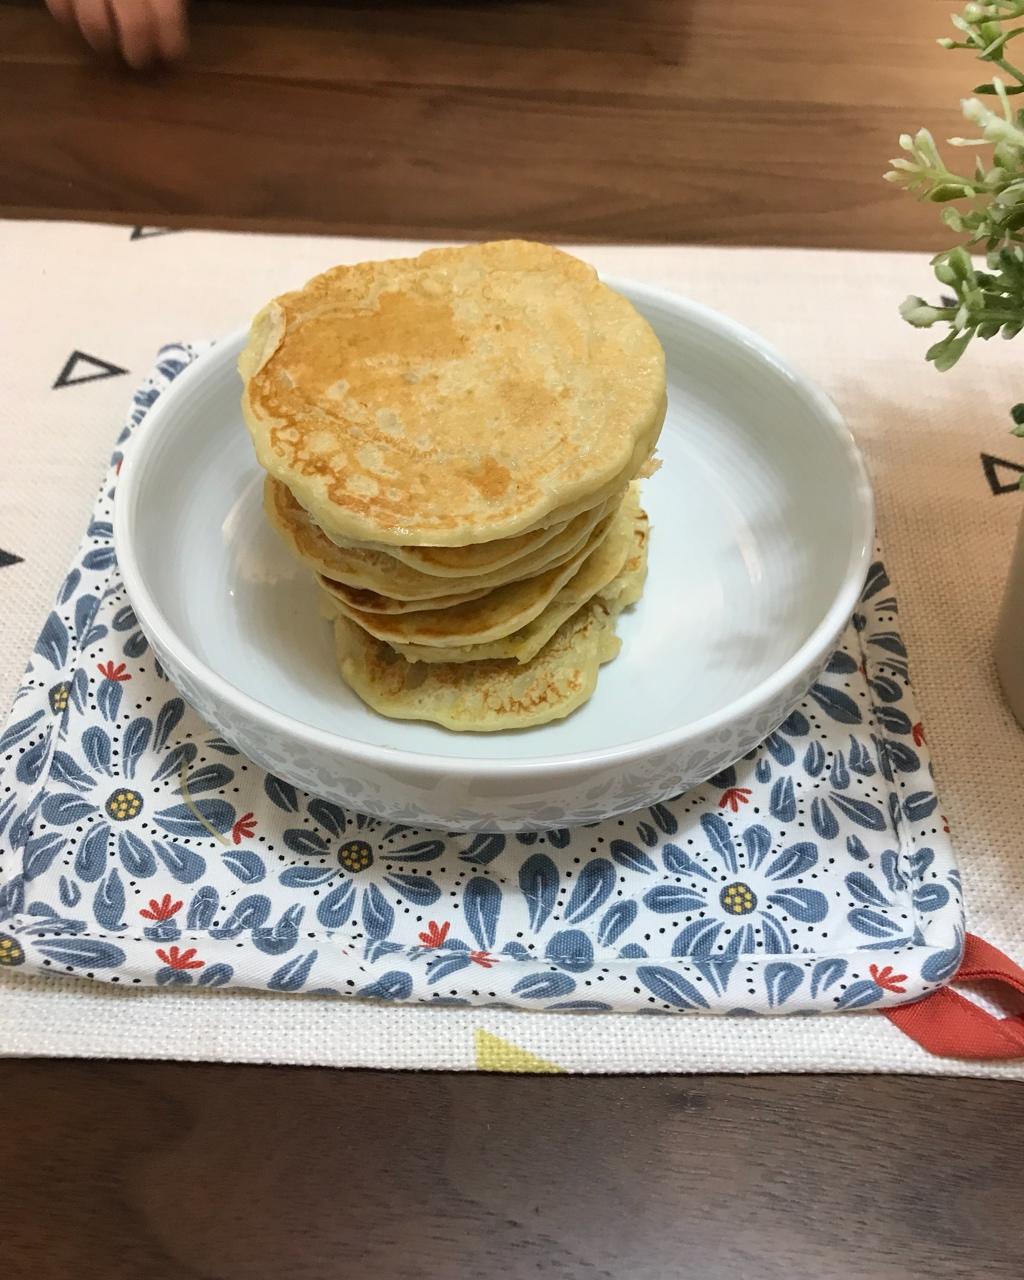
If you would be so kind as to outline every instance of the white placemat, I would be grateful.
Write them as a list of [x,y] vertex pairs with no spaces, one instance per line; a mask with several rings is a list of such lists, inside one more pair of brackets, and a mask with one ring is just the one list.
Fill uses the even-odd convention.
[[[1021,893],[1019,783],[1024,774],[1024,738],[998,699],[988,643],[1020,496],[992,493],[1019,475],[1024,449],[1006,435],[1006,408],[1021,398],[1007,347],[983,348],[945,379],[920,364],[923,343],[900,325],[893,306],[906,292],[927,289],[927,264],[908,256],[692,249],[583,249],[602,270],[677,288],[757,328],[834,394],[867,452],[879,493],[881,534],[899,591],[918,693],[965,878],[970,927],[1014,956],[1024,953],[1018,909]],[[333,262],[405,252],[415,245],[185,233],[133,236],[129,229],[5,223],[0,243],[5,285],[22,300],[22,323],[4,351],[6,392],[0,415],[8,472],[0,518],[0,551],[22,559],[0,570],[0,697],[9,700],[80,531],[134,375],[144,373],[157,346],[171,337],[214,334],[234,327],[267,297]],[[745,1019],[634,1019],[627,1016],[558,1017],[500,1011],[394,1009],[228,992],[113,993],[77,983],[6,976],[0,989],[0,1050],[10,1053],[121,1055],[418,1067],[530,1066],[589,1071],[878,1069],[1024,1076],[1024,1066],[980,1066],[932,1060],[881,1019],[865,1016],[751,1024]]]

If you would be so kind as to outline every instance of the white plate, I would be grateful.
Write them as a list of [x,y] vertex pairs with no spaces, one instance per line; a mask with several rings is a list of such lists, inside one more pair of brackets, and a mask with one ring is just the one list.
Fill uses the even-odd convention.
[[454,829],[537,829],[591,821],[648,805],[703,780],[755,746],[807,691],[854,607],[868,567],[873,533],[873,503],[862,460],[834,407],[751,334],[712,312],[657,289],[617,283],[656,328],[667,354],[669,410],[659,449],[664,466],[643,488],[653,527],[648,585],[641,604],[620,620],[623,652],[601,672],[594,699],[566,720],[532,730],[488,735],[455,734],[432,725],[388,720],[363,706],[336,673],[330,626],[320,620],[314,584],[263,521],[261,476],[241,417],[236,361],[245,333],[226,339],[178,378],[136,433],[119,481],[114,531],[121,570],[137,615],[170,677],[205,718],[251,758],[303,788],[381,817]]

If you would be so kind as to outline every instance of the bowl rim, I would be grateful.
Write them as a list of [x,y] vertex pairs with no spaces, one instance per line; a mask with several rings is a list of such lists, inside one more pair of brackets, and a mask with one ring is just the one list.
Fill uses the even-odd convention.
[[117,484],[114,508],[114,545],[123,582],[142,629],[196,682],[238,713],[258,723],[266,732],[298,741],[304,748],[342,754],[375,768],[450,772],[463,779],[576,773],[616,762],[624,766],[664,751],[679,750],[775,702],[790,683],[828,655],[828,651],[857,607],[873,554],[875,529],[874,495],[863,457],[838,409],[826,395],[758,335],[727,316],[665,288],[623,278],[602,276],[605,282],[628,297],[672,309],[745,350],[784,381],[808,404],[839,445],[846,463],[853,502],[853,524],[846,567],[830,605],[803,643],[782,665],[747,692],[708,715],[673,729],[615,746],[560,754],[509,759],[440,754],[373,744],[307,724],[247,694],[201,660],[173,628],[148,588],[135,553],[133,533],[141,483],[147,473],[147,461],[165,419],[172,417],[179,398],[205,376],[206,366],[226,347],[243,341],[248,326],[225,335],[178,376],[141,422],[128,443]]

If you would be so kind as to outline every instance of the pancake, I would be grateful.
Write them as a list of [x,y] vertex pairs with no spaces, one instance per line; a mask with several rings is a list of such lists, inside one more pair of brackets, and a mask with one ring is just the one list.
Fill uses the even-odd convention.
[[432,601],[449,594],[467,599],[517,578],[530,576],[565,562],[579,550],[598,522],[616,507],[618,496],[558,528],[548,541],[505,566],[471,578],[436,577],[419,572],[385,551],[368,548],[341,548],[329,540],[284,485],[268,476],[264,486],[264,505],[268,520],[292,552],[311,570],[350,589],[375,592],[396,601]]
[[416,612],[435,611],[481,599],[490,593],[490,588],[486,588],[439,597],[431,597],[418,600],[400,600],[374,592],[349,587],[345,584],[319,575],[318,580],[323,591],[339,605],[347,606],[349,610],[378,615],[396,615]]
[[628,526],[628,517],[621,510],[600,524],[580,552],[564,564],[534,577],[508,584],[488,593],[479,599],[447,608],[401,614],[379,614],[351,608],[345,601],[335,596],[339,612],[379,639],[392,645],[405,644],[448,647],[484,643],[510,635],[538,616],[578,571],[589,556],[595,552],[615,524]]
[[[577,547],[598,522],[618,505],[623,495],[621,488],[610,497],[568,519],[509,538],[487,542],[448,547],[372,547],[376,551],[386,551],[389,556],[422,573],[438,578],[463,577],[491,581],[495,585],[553,565],[557,556],[564,556],[571,545]],[[370,550],[370,544],[360,544]]]
[[264,484],[264,508],[269,522],[295,556],[321,577],[325,588],[345,594],[354,607],[371,607],[375,599],[386,598],[398,610],[404,602],[411,608],[433,608],[442,606],[442,597],[450,596],[446,603],[453,604],[477,598],[491,588],[487,581],[476,587],[459,580],[430,578],[401,564],[387,553],[362,549],[343,549],[328,540],[283,484],[267,475]]
[[395,719],[428,720],[458,732],[483,732],[527,728],[565,717],[588,700],[594,690],[600,665],[616,655],[621,645],[614,632],[614,618],[598,596],[562,625],[551,640],[530,662],[410,663],[343,616],[335,620],[336,653],[342,678],[364,702],[379,713]]
[[642,596],[648,572],[648,552],[650,537],[650,527],[648,515],[639,506],[639,486],[634,483],[633,490],[636,495],[636,511],[633,525],[631,546],[624,565],[615,579],[600,591],[600,595],[612,613],[616,615],[639,601]]
[[622,490],[653,453],[665,412],[664,354],[652,329],[627,300],[602,284],[591,267],[547,245],[510,241],[429,251],[417,258],[338,267],[270,303],[256,318],[238,365],[245,385],[242,406],[261,466],[287,486],[329,538],[394,546],[456,547],[511,538],[571,519]]
[[404,563],[424,573],[441,577],[457,577],[492,572],[511,565],[549,545],[552,540],[564,534],[567,528],[600,509],[605,504],[600,504],[572,520],[559,521],[512,537],[461,546],[443,547],[392,547],[391,554]]
[[342,548],[385,553],[418,572],[440,577],[474,576],[499,570],[537,552],[564,531],[571,522],[567,518],[510,538],[450,547],[411,546],[392,546],[334,538],[321,531],[323,537]]
[[638,511],[634,524],[632,549],[617,578],[556,627],[551,637],[527,659],[483,660],[453,663],[410,662],[342,616],[335,619],[336,654],[342,678],[369,707],[390,718],[432,721],[455,731],[486,732],[527,728],[565,717],[588,700],[594,690],[600,665],[615,657],[621,644],[614,633],[614,622],[620,610],[640,597],[646,572],[648,531],[646,516]]
[[441,647],[398,644],[391,646],[408,661],[461,663],[485,660],[514,659],[519,663],[529,662],[548,642],[559,628],[595,595],[601,594],[614,614],[640,598],[646,571],[647,517],[634,498],[629,514],[632,527],[622,527],[611,533],[539,615],[525,626],[506,637],[476,645]]

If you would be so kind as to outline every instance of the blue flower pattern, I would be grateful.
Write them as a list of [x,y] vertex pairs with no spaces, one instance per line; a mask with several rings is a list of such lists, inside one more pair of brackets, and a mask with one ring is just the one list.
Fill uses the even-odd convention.
[[890,583],[880,559],[871,569],[861,604],[829,664],[804,701],[755,752],[694,791],[639,814],[572,831],[465,836],[413,829],[354,814],[263,772],[210,731],[165,681],[123,591],[112,545],[111,509],[123,447],[162,389],[195,355],[191,347],[165,348],[156,371],[136,396],[80,551],[46,621],[0,744],[0,966],[81,975],[122,985],[231,985],[415,1003],[500,1005],[567,1011],[788,1013],[879,1007],[918,997],[954,976],[964,943],[960,884],[913,703]]

